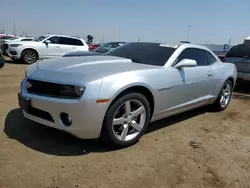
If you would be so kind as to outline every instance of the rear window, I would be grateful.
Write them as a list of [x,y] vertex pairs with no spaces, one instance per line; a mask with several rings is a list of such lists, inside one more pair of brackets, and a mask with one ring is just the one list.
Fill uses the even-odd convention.
[[177,49],[173,47],[169,47],[166,45],[161,45],[160,43],[156,43],[136,42],[131,42],[133,43],[128,43],[121,46],[105,54],[107,55],[116,56],[131,59],[134,63],[147,64],[149,65],[164,66],[165,64],[174,52]]
[[250,57],[250,45],[239,45],[232,47],[226,55],[226,57],[237,57],[241,58]]

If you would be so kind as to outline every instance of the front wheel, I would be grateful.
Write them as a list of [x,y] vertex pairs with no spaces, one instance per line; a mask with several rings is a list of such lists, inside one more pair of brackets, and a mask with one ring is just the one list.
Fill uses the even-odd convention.
[[27,64],[31,64],[35,63],[38,59],[38,55],[37,55],[36,51],[32,50],[26,50],[22,52],[21,58],[23,62]]
[[148,101],[144,95],[137,93],[130,93],[121,97],[113,103],[107,111],[104,119],[102,131],[100,141],[107,146],[114,148],[118,148],[130,146],[138,141],[146,130],[150,120],[150,106]]
[[226,109],[231,99],[233,87],[233,83],[229,80],[227,80],[224,84],[221,90],[217,99],[214,104],[215,109],[219,111],[222,111]]

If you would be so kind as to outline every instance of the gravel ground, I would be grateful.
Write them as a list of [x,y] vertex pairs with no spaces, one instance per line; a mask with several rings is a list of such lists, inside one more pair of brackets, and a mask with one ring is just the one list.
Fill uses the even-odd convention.
[[172,117],[150,124],[148,131],[136,145],[122,150],[110,151],[104,149],[92,140],[81,140],[60,131],[37,124],[23,118],[21,111],[18,107],[17,94],[22,77],[23,78],[26,65],[10,63],[6,63],[5,67],[0,70],[0,121],[1,125],[0,138],[0,187],[7,188],[75,188],[96,187],[100,188],[121,187],[125,188],[154,187],[161,188],[176,187],[180,188],[211,187],[234,187],[245,188],[250,187],[250,94],[249,85],[237,87],[232,100],[227,110],[219,113],[213,112],[206,107]]

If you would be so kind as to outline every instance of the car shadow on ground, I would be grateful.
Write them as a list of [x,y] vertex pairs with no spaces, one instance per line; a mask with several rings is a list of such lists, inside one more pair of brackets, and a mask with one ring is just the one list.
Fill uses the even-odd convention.
[[[45,126],[39,124],[31,121],[24,118],[20,107],[9,112],[5,120],[4,131],[10,139],[14,139],[26,146],[37,151],[48,154],[59,156],[70,156],[85,155],[93,152],[95,153],[108,152],[113,150],[106,149],[95,140],[84,140],[78,139],[71,135],[62,131]],[[158,121],[154,122],[150,124],[146,133],[147,134],[165,127],[173,125],[177,123],[196,116],[206,112],[203,107],[199,109],[193,110],[185,113],[174,116]]]
[[242,84],[237,84],[234,89],[234,92],[237,93],[243,94],[250,95],[250,82]]

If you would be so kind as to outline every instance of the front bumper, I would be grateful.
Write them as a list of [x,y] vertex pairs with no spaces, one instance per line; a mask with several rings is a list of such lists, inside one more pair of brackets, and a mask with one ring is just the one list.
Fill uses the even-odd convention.
[[237,78],[242,80],[249,81],[250,81],[250,73],[247,73],[237,72]]
[[9,46],[7,50],[6,48],[5,54],[7,54],[10,58],[15,59],[20,59],[21,58],[21,54],[18,49],[19,48],[15,47],[14,48]]
[[[84,139],[94,139],[99,137],[101,131],[103,119],[105,115],[107,108],[107,104],[96,104],[96,97],[91,98],[91,96],[84,96],[80,99],[65,99],[53,98],[35,95],[30,94],[25,90],[24,85],[25,79],[22,83],[22,92],[18,94],[21,95],[18,97],[20,106],[22,108],[25,119],[26,118],[41,124],[54,128],[67,132],[79,138]],[[69,126],[65,126],[60,119],[60,114],[63,112],[69,114],[72,119],[72,124]],[[20,101],[22,97],[29,99],[29,107],[22,105],[22,101]]]

